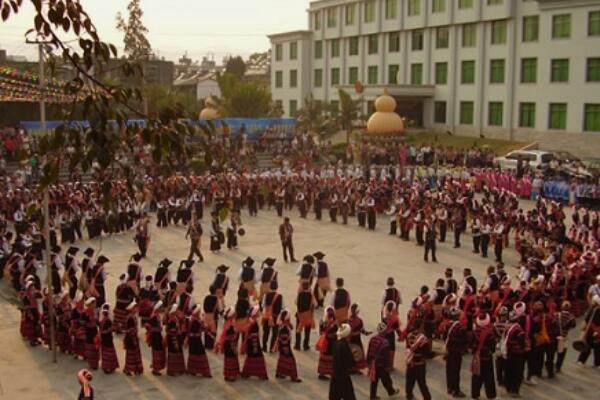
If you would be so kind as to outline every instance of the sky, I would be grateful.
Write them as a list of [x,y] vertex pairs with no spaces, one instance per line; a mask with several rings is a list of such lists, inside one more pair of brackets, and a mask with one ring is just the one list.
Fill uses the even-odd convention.
[[[269,48],[269,40],[265,35],[307,28],[307,10],[310,0],[142,0],[141,5],[144,13],[142,20],[149,31],[147,36],[155,52],[160,56],[176,62],[185,52],[194,60],[201,60],[202,56],[212,55],[218,63],[228,54],[241,55],[245,58],[254,52],[265,51]],[[5,49],[9,55],[25,55],[29,61],[37,60],[37,53],[34,46],[25,44],[24,34],[32,25],[34,9],[29,0],[25,0],[19,14],[0,24],[0,49]],[[127,18],[127,5],[130,0],[81,0],[81,4],[91,17],[102,39],[116,45],[121,56],[123,46],[122,35],[115,27],[116,16],[119,11]]]

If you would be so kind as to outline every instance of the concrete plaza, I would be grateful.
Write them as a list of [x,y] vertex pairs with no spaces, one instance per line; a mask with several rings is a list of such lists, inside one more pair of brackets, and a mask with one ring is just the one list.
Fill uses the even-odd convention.
[[[294,239],[296,258],[300,259],[306,254],[320,250],[324,252],[333,278],[343,276],[353,301],[360,302],[366,329],[373,332],[379,319],[380,296],[388,276],[394,276],[402,295],[401,317],[404,324],[408,304],[416,296],[421,285],[426,284],[431,288],[447,267],[454,267],[456,280],[461,281],[463,267],[471,267],[478,280],[482,279],[490,262],[471,252],[470,236],[463,236],[461,249],[453,249],[451,243],[438,244],[438,263],[423,263],[423,248],[388,235],[388,218],[379,217],[376,232],[368,231],[358,227],[354,218],[348,226],[330,223],[326,214],[324,221],[315,221],[312,214],[303,221],[294,209],[289,215],[295,230]],[[276,355],[265,355],[271,381],[241,380],[227,384],[222,377],[222,356],[211,353],[209,359],[214,378],[153,376],[149,371],[150,353],[147,345],[141,344],[146,373],[139,377],[127,377],[119,371],[109,376],[98,370],[95,374],[93,384],[98,399],[285,399],[327,399],[328,383],[317,379],[316,371],[318,354],[314,351],[295,353],[302,383],[275,380]],[[19,311],[6,300],[7,286],[2,282],[0,307],[0,398],[15,399],[72,399],[77,397],[79,386],[76,380],[76,372],[88,364],[59,354],[58,364],[51,364],[51,353],[41,347],[31,348],[21,340],[18,329]],[[212,254],[208,249],[208,238],[205,232],[202,245],[205,261],[192,267],[196,278],[194,296],[197,302],[201,302],[213,277],[216,265],[225,264],[231,266],[229,273],[231,282],[226,304],[234,305],[240,261],[249,255],[259,263],[268,256],[277,258],[276,268],[279,272],[280,290],[284,297],[285,306],[293,311],[297,285],[296,270],[299,264],[283,262],[277,228],[281,220],[273,211],[263,210],[255,217],[242,216],[247,235],[240,238],[240,249]],[[575,352],[570,348],[563,372],[552,380],[544,379],[536,386],[523,386],[522,393],[524,399],[599,399],[598,370],[577,367],[574,362]],[[145,273],[153,273],[159,261],[166,256],[175,262],[170,269],[173,277],[180,260],[186,258],[189,244],[184,238],[186,230],[183,226],[159,229],[152,225],[149,257],[141,262]],[[124,272],[129,258],[137,249],[129,232],[102,240],[102,252],[109,257],[107,289],[108,301],[114,305],[114,290],[120,274]],[[428,363],[428,382],[434,399],[446,398],[444,363],[440,356]],[[402,393],[397,398],[404,398],[404,344],[397,350],[393,380]],[[353,380],[357,398],[368,398],[369,383],[366,376],[355,376]],[[463,362],[461,390],[470,395],[469,356]],[[509,274],[514,275],[517,256],[513,249],[504,252]],[[114,337],[120,363],[125,364],[121,337]],[[90,245],[98,250],[100,240],[76,244],[82,249]],[[498,388],[498,396],[506,397],[503,388]],[[385,398],[385,391],[380,387],[380,397]],[[441,351],[441,344],[435,343],[436,348]],[[312,344],[318,335],[313,332]]]

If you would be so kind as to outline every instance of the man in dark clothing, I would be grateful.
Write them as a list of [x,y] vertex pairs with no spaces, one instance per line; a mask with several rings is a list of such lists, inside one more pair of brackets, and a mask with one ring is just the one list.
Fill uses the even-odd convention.
[[292,262],[296,262],[294,255],[293,243],[292,242],[293,228],[288,217],[284,217],[284,223],[281,224],[279,228],[279,233],[282,245],[283,251],[284,261],[288,263],[288,254],[289,252],[289,257]]
[[387,323],[380,323],[377,328],[377,334],[370,339],[367,354],[367,360],[369,371],[369,376],[371,381],[370,390],[370,399],[378,399],[377,392],[378,383],[380,379],[389,396],[393,396],[399,393],[399,390],[394,388],[390,375],[390,344],[386,337]]
[[406,365],[406,382],[405,386],[406,394],[406,398],[410,400],[414,399],[413,391],[416,383],[418,385],[424,400],[431,400],[431,395],[426,382],[426,356],[429,352],[429,340],[421,331],[423,323],[421,318],[417,318],[413,321],[412,330],[408,335],[406,341],[407,350]]
[[460,373],[463,355],[467,352],[468,344],[468,335],[465,327],[459,319],[460,314],[460,310],[456,308],[451,308],[448,312],[448,316],[451,321],[445,335],[446,363],[446,371],[447,391],[453,398],[464,398],[465,394],[460,390]]
[[337,340],[333,346],[333,371],[330,382],[329,393],[329,400],[355,400],[356,398],[350,374],[354,363],[354,358],[349,345],[349,341],[351,330],[351,326],[345,323],[340,326],[337,332]]

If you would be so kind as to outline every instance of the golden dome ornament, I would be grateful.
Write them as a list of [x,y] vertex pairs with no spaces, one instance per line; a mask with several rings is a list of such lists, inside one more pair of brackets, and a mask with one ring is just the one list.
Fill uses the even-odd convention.
[[401,117],[395,112],[396,106],[396,100],[388,94],[387,90],[384,90],[384,93],[376,99],[374,105],[376,110],[368,120],[366,132],[369,135],[402,135],[404,132],[404,124]]

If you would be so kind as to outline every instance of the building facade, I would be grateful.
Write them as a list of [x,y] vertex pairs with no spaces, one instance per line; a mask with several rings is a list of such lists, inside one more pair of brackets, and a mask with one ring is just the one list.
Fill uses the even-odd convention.
[[[398,100],[397,112],[404,117],[410,129],[530,141],[536,140],[544,147],[573,149],[573,145],[591,142],[595,145],[578,153],[600,152],[600,0],[320,0],[311,3],[308,12],[309,30],[270,35],[272,50],[271,87],[274,99],[281,102],[287,116],[292,116],[308,93],[323,101],[337,101],[339,87],[364,100],[364,111],[369,112],[373,100],[385,89]],[[359,94],[354,90],[357,81],[364,90]]]

